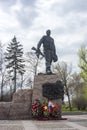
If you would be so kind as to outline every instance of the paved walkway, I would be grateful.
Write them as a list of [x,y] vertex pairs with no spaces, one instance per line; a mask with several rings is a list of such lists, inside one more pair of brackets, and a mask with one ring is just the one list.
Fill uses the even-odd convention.
[[87,130],[87,115],[74,115],[70,116],[63,116],[69,119],[68,120],[48,121],[40,121],[24,120],[19,121],[13,120],[0,120],[0,130]]

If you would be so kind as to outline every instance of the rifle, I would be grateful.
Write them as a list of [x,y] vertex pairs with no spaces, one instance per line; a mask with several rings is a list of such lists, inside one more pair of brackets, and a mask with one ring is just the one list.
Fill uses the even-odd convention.
[[37,57],[39,58],[40,54],[43,58],[44,56],[44,54],[39,50],[41,49],[37,49],[34,47],[30,48],[35,51]]

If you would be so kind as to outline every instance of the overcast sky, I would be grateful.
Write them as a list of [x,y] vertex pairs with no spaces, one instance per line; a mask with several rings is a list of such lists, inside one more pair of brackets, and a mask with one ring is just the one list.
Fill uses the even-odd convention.
[[58,57],[59,57],[59,61],[64,61],[68,63],[68,64],[72,63],[73,67],[74,68],[78,70],[77,66],[78,62],[78,58],[77,54],[79,47],[80,49],[81,44],[87,44],[87,0],[0,0],[0,41],[4,44],[8,44],[14,36],[15,34],[16,36],[18,41],[23,45],[24,49],[25,52],[30,51],[30,50],[32,46],[36,46],[41,37],[45,34],[46,29],[51,29],[52,33],[52,37],[54,38],[56,48]]

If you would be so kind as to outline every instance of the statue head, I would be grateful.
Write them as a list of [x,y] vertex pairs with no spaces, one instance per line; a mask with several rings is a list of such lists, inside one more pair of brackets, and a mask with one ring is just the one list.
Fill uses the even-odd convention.
[[46,32],[47,36],[50,36],[51,34],[51,30],[48,29]]

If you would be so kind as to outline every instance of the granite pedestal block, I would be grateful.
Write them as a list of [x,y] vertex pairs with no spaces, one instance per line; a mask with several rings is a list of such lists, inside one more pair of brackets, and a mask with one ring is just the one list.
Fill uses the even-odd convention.
[[[51,84],[58,82],[56,81],[60,80],[57,75],[37,75],[36,77],[35,75],[34,82],[34,86],[33,91],[32,102],[35,102],[33,101],[38,100],[42,101],[45,99],[43,98],[47,98],[43,96],[43,86],[42,88],[43,84],[48,83],[53,83]],[[62,102],[62,97],[60,97],[55,99],[51,99],[49,100],[57,104],[60,109],[60,116],[61,118],[61,114]]]

